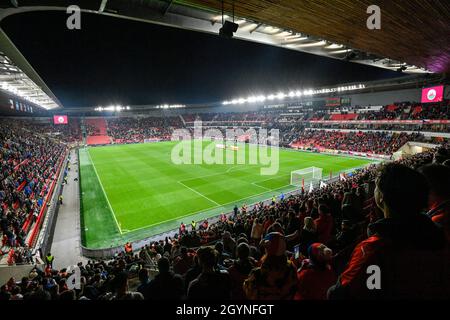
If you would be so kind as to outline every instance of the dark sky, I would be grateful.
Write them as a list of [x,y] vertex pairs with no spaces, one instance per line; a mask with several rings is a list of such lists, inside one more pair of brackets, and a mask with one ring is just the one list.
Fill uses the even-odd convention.
[[357,81],[363,81],[397,77],[399,73],[361,65],[234,39],[228,40],[214,35],[91,14],[81,14],[81,30],[67,30],[66,25],[67,14],[63,12],[41,12],[21,14],[9,17],[2,22],[3,29],[65,107],[81,107],[117,103],[128,105],[172,103],[204,103],[224,100],[254,93],[267,93]]

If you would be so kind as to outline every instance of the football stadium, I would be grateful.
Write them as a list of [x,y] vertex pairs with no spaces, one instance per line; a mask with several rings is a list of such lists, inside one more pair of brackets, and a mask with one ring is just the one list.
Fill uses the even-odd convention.
[[[157,144],[140,144],[100,147],[80,151],[80,170],[81,180],[82,198],[85,242],[89,247],[106,246],[113,240],[119,240],[119,244],[124,241],[141,238],[147,234],[155,234],[178,227],[184,221],[201,221],[224,212],[231,212],[234,206],[259,202],[277,196],[281,193],[298,190],[298,186],[290,185],[291,173],[297,169],[321,166],[322,174],[329,175],[333,172],[344,172],[368,164],[370,160],[295,152],[283,149],[280,153],[280,169],[275,176],[260,176],[258,165],[190,165],[179,167],[169,161],[174,142],[161,142]],[[183,207],[179,207],[177,203],[170,201],[174,196],[183,202]],[[139,168],[134,167],[133,163],[139,163]],[[305,172],[304,176],[308,178],[311,174]],[[247,147],[247,155],[251,151]]]
[[[219,311],[204,307],[187,307],[187,303],[222,302],[227,314],[261,315],[269,313],[258,301],[305,300],[441,300],[450,298],[450,2],[442,0],[377,1],[135,0],[43,1],[10,0],[0,3],[0,300],[156,300],[174,303],[173,315],[211,316]],[[245,305],[226,308],[228,301],[255,301],[251,308]]]

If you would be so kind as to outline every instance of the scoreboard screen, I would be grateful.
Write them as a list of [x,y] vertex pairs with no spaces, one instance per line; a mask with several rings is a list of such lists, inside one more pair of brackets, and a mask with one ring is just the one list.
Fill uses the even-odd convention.
[[68,119],[67,115],[54,115],[53,118],[54,124],[68,124]]
[[443,94],[444,88],[441,84],[441,86],[436,86],[422,89],[422,97],[421,102],[424,103],[439,102],[443,100]]

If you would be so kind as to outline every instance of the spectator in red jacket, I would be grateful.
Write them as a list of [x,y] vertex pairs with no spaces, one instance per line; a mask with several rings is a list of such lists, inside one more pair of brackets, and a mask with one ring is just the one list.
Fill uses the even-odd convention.
[[324,205],[320,205],[318,209],[319,213],[319,218],[315,219],[314,221],[316,225],[316,230],[318,237],[318,242],[326,244],[330,241],[332,237],[333,227],[333,219],[330,213],[328,206]]
[[421,167],[419,170],[426,178],[429,184],[430,190],[428,205],[428,214],[432,219],[436,223],[443,228],[447,238],[447,242],[450,243],[450,167],[437,164],[432,164]]
[[336,283],[337,277],[330,264],[332,256],[332,250],[320,243],[313,243],[308,250],[309,259],[305,259],[300,267],[297,275],[298,279],[298,289],[295,298],[297,300],[327,300],[327,291],[332,285]]
[[376,180],[375,199],[377,206],[384,212],[384,218],[370,225],[368,229],[369,238],[356,245],[347,267],[341,275],[336,285],[330,288],[328,294],[330,299],[383,299],[440,298],[449,296],[450,269],[448,268],[449,258],[444,250],[446,242],[443,232],[430,218],[422,213],[428,202],[428,188],[426,178],[418,172],[404,165],[396,163],[390,163],[382,167]]

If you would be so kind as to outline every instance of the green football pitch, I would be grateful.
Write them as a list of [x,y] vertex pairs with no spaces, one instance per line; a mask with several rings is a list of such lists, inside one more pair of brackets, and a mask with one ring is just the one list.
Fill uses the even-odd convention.
[[[172,162],[171,153],[177,142],[161,142],[155,143],[119,145],[79,149],[82,237],[82,244],[89,248],[102,248],[121,245],[127,241],[137,240],[177,228],[181,222],[188,224],[193,220],[198,221],[232,210],[234,205],[251,204],[296,189],[290,185],[290,172],[313,166],[323,168],[323,178],[328,178],[331,171],[334,177],[340,172],[367,165],[371,160],[304,152],[287,149],[279,149],[279,169],[276,175],[261,175],[261,168],[269,165],[249,164],[251,152],[248,145],[240,145],[240,151],[245,150],[245,164],[176,164]],[[228,154],[224,151],[224,159],[236,163],[237,153]],[[203,142],[203,150],[211,146],[211,142]]]

